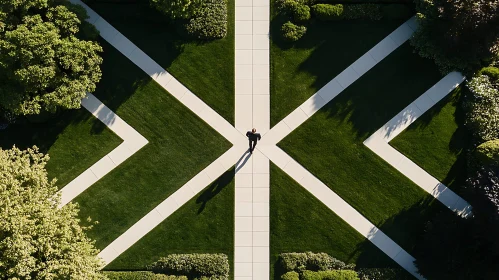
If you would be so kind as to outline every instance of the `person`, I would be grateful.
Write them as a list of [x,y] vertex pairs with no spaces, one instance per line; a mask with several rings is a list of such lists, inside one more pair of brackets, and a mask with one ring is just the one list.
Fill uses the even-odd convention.
[[257,133],[255,128],[251,129],[253,130],[247,132],[246,135],[248,137],[249,141],[249,149],[250,153],[252,153],[257,143],[257,141],[261,139],[261,135],[258,133]]

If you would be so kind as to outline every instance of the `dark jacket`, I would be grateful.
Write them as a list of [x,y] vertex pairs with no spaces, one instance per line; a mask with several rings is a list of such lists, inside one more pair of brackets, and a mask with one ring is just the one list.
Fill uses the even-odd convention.
[[261,137],[260,133],[254,133],[250,131],[249,130],[246,134],[246,136],[247,136],[249,140],[254,141],[260,140],[261,138]]

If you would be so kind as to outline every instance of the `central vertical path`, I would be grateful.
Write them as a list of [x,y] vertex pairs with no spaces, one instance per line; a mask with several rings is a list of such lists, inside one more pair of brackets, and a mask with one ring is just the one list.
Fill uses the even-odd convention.
[[[270,130],[270,89],[269,66],[269,19],[270,9],[269,0],[236,0],[235,51],[235,128],[244,134],[254,127],[263,137]],[[243,155],[236,166],[235,183],[236,187],[235,196],[235,280],[268,280],[270,276],[269,261],[269,226],[269,160],[256,148],[252,155],[248,153]]]

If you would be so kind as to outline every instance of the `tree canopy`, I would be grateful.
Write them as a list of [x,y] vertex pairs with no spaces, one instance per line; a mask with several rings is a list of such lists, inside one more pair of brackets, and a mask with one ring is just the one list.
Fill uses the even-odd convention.
[[28,115],[35,114],[45,111],[53,112],[58,108],[80,108],[81,100],[87,92],[93,92],[101,76],[100,67],[102,60],[98,53],[103,49],[95,42],[79,39],[80,26],[86,15],[83,9],[78,8],[64,0],[0,0],[0,107],[16,114]]
[[98,271],[101,264],[96,256],[98,252],[90,239],[86,237],[85,232],[88,228],[80,226],[77,217],[78,210],[76,205],[70,203],[62,208],[58,208],[59,198],[56,193],[55,181],[49,181],[45,167],[49,157],[38,152],[36,147],[22,151],[15,147],[10,150],[0,150],[0,279],[105,279]]
[[420,24],[420,28],[416,32],[411,42],[423,57],[434,59],[443,72],[455,70],[462,70],[472,71],[478,69],[484,63],[496,58],[499,54],[499,0],[415,0]]

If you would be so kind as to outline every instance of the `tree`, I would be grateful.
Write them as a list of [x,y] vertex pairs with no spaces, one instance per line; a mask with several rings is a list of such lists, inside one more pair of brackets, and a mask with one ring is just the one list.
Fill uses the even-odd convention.
[[0,279],[105,279],[98,271],[101,264],[96,256],[98,252],[95,248],[93,242],[84,234],[88,227],[81,227],[77,218],[78,209],[77,205],[70,203],[62,208],[58,207],[60,199],[56,194],[55,180],[49,182],[45,168],[49,157],[38,152],[36,147],[22,151],[15,147],[10,150],[0,150]]
[[81,23],[86,14],[65,0],[0,0],[0,103],[3,108],[16,114],[28,115],[37,114],[44,111],[53,112],[58,108],[80,108],[82,99],[87,93],[95,91],[96,83],[101,79],[101,70],[102,58],[97,54],[103,50],[96,42],[82,40],[78,38]]
[[473,71],[479,68],[483,63],[492,59],[496,59],[499,54],[499,0],[415,0],[420,26],[414,35],[411,41],[421,56],[433,59],[443,72],[448,72],[454,70]]
[[199,0],[150,0],[152,5],[157,9],[171,17],[173,19],[189,19],[195,17],[197,13],[202,8],[203,1]]

